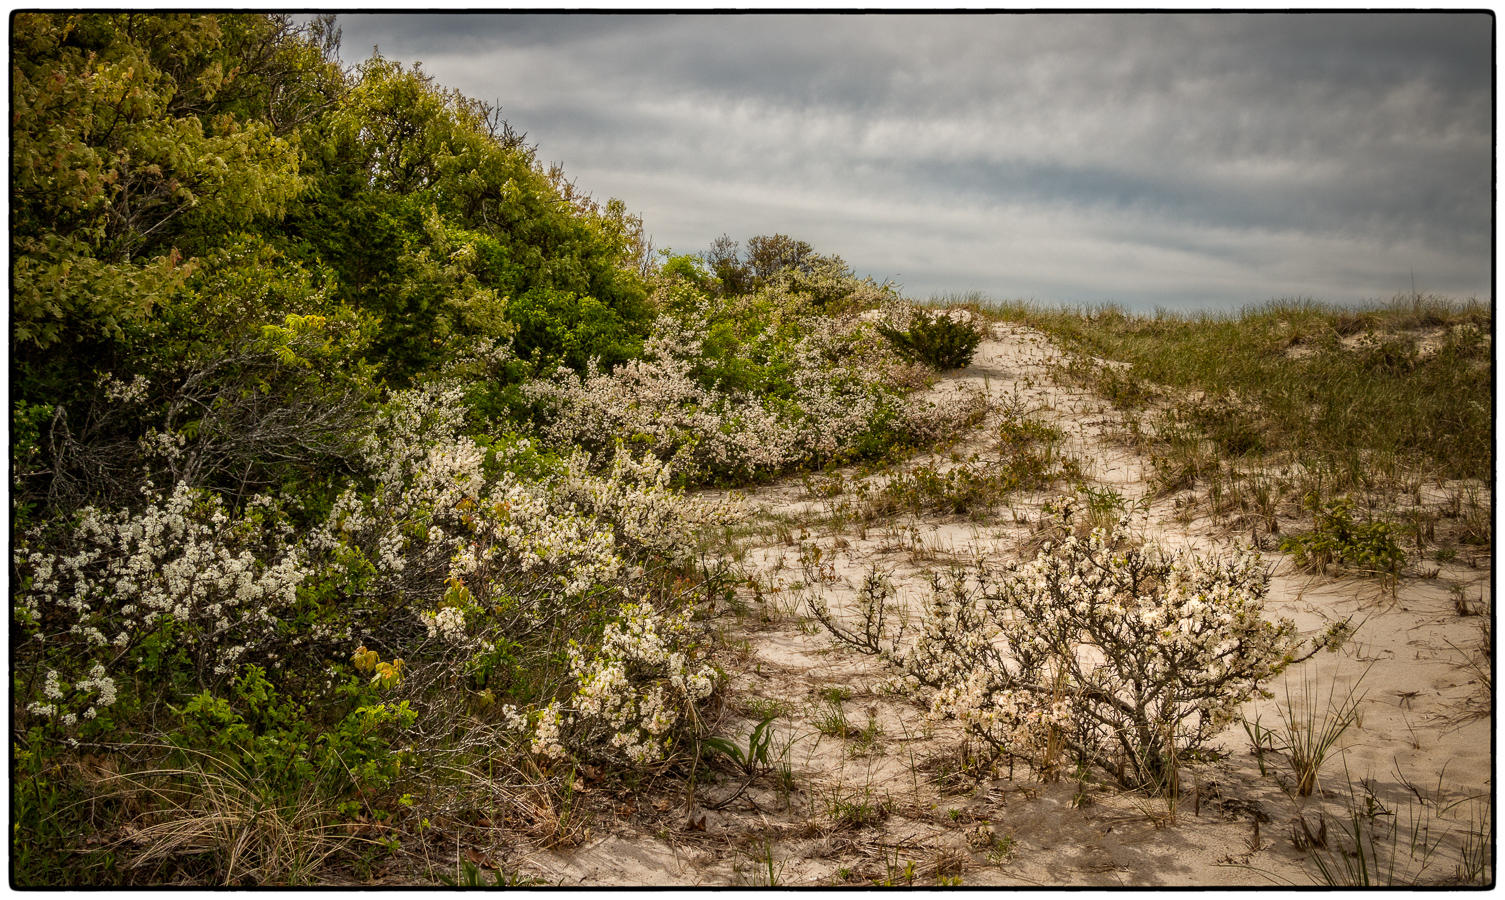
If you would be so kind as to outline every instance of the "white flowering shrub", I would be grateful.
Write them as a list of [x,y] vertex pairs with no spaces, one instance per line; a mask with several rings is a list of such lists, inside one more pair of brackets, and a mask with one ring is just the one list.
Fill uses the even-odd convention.
[[[1068,761],[1102,768],[1127,787],[1174,791],[1177,760],[1190,760],[1229,722],[1240,704],[1262,693],[1261,685],[1291,661],[1296,644],[1294,623],[1263,618],[1268,575],[1256,553],[1241,549],[1226,557],[1209,558],[1131,543],[1098,529],[1084,540],[1070,534],[1057,544],[1047,544],[1033,560],[996,572],[958,573],[936,579],[913,647],[867,639],[867,650],[884,652],[902,668],[901,684],[911,691],[928,692],[933,714],[956,719],[1001,755],[1029,763],[1047,774]],[[854,633],[837,628],[833,633],[854,643]],[[1060,514],[1069,523],[1069,507]]]
[[903,391],[914,386],[914,373],[878,339],[872,325],[853,315],[833,316],[811,313],[807,301],[773,291],[737,302],[755,303],[767,327],[736,337],[734,351],[719,346],[728,341],[726,302],[701,298],[659,318],[642,356],[609,373],[592,364],[580,375],[562,368],[551,379],[528,382],[523,392],[541,410],[541,433],[551,444],[582,446],[606,458],[619,441],[666,461],[687,481],[740,481],[761,479],[790,469],[878,455],[893,445],[925,443],[962,414],[905,400]]
[[523,391],[544,410],[543,435],[554,444],[579,445],[600,453],[608,453],[619,439],[653,454],[691,477],[709,478],[719,474],[746,477],[781,468],[794,458],[797,434],[791,424],[751,397],[717,391],[702,384],[694,374],[703,336],[680,326],[676,319],[661,317],[641,359],[628,362],[614,372],[601,372],[593,361],[581,376],[561,368],[552,379],[530,382]]
[[[858,312],[894,298],[833,259],[767,272],[754,292],[709,298],[710,281],[661,283],[653,300],[627,294],[621,311],[588,296],[546,290],[501,303],[495,291],[470,291],[472,320],[445,337],[404,322],[396,331],[334,302],[335,281],[268,282],[255,260],[203,289],[201,301],[134,337],[153,354],[102,358],[115,369],[54,398],[42,379],[14,410],[13,739],[19,780],[40,789],[16,795],[30,829],[56,827],[50,846],[73,848],[75,825],[106,834],[162,834],[182,822],[241,835],[230,797],[257,823],[293,808],[306,835],[429,826],[413,795],[487,784],[507,770],[564,779],[578,760],[606,769],[673,770],[707,734],[706,710],[724,676],[707,659],[708,636],[695,617],[697,601],[731,591],[728,564],[713,551],[724,527],[740,517],[737,502],[687,494],[685,484],[756,479],[932,442],[979,414],[976,404],[929,405],[908,398],[930,375],[898,357]],[[262,859],[255,835],[215,848],[174,829],[174,848],[132,854],[179,854],[162,871],[199,871],[200,857]],[[118,776],[148,802],[93,815],[101,784]],[[213,319],[239,300],[250,302],[222,341]],[[560,358],[577,367],[549,381],[527,379]],[[662,314],[639,357],[640,326],[650,313]],[[608,372],[585,358],[600,350],[620,367]],[[551,311],[580,312],[582,322],[562,327]]]
[[701,648],[687,609],[672,615],[660,614],[650,601],[623,604],[618,619],[607,625],[598,647],[591,653],[572,643],[569,649],[571,674],[577,687],[567,704],[553,703],[540,714],[532,736],[532,750],[546,757],[562,757],[567,748],[584,757],[623,760],[636,765],[649,765],[662,760],[682,733],[695,730],[698,704],[711,696],[720,676],[714,668],[701,661]]
[[[657,761],[693,706],[709,695],[713,672],[696,664],[695,636],[681,612],[658,613],[647,596],[682,607],[684,590],[663,589],[695,560],[701,536],[734,519],[735,504],[684,496],[661,461],[622,451],[605,472],[595,473],[583,451],[550,463],[523,441],[485,448],[465,434],[460,387],[440,383],[395,394],[362,440],[365,478],[336,496],[326,512],[299,530],[279,502],[256,495],[235,515],[218,496],[185,487],[150,496],[140,511],[84,511],[73,521],[24,535],[15,548],[18,696],[24,723],[66,738],[83,734],[142,672],[175,703],[207,689],[190,707],[226,727],[240,720],[221,695],[238,693],[247,665],[274,673],[285,665],[325,673],[325,690],[350,690],[367,705],[390,696],[411,703],[416,717],[450,706],[476,690],[510,698],[496,712],[513,731],[533,718],[547,732],[549,703],[564,698],[569,751],[637,764]],[[595,727],[587,700],[570,700],[580,688],[619,715],[627,703],[635,711],[608,734]],[[602,672],[617,664],[628,699],[605,695]],[[544,473],[524,479],[513,467]]]
[[870,279],[858,279],[839,256],[814,255],[802,266],[787,267],[772,276],[768,288],[807,297],[812,306],[826,312],[857,310],[885,303],[897,297],[897,292],[890,283],[879,284]]
[[[605,473],[593,473],[589,456],[581,451],[552,464],[536,456],[526,440],[488,450],[459,432],[464,413],[457,387],[429,387],[400,394],[367,443],[375,489],[366,493],[349,490],[336,501],[326,523],[308,541],[330,559],[359,559],[366,574],[359,597],[341,604],[347,624],[334,637],[388,648],[415,669],[426,655],[449,659],[454,669],[507,687],[507,672],[517,673],[563,654],[566,639],[591,640],[627,597],[638,597],[655,585],[654,571],[692,562],[703,532],[716,530],[737,516],[735,503],[687,497],[670,483],[670,470],[657,459],[619,452]],[[509,467],[529,456],[543,476],[524,479]]]
[[12,557],[18,579],[12,614],[19,630],[14,651],[19,673],[33,684],[23,704],[31,715],[58,721],[69,735],[115,702],[117,680],[129,681],[140,666],[156,675],[208,684],[237,670],[242,663],[274,657],[278,629],[306,573],[302,551],[287,540],[290,530],[269,502],[253,503],[242,515],[231,516],[217,496],[181,486],[166,496],[150,490],[141,512],[83,510],[60,537],[39,528],[19,538]]
[[604,475],[594,474],[590,456],[583,451],[574,452],[553,487],[554,496],[611,528],[618,549],[634,559],[655,558],[673,563],[690,562],[703,534],[741,518],[742,506],[737,499],[690,496],[672,486],[672,467],[650,454],[638,456],[618,446]]

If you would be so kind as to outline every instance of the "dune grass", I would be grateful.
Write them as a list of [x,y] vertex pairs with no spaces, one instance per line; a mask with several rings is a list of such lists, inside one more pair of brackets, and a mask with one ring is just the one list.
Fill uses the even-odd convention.
[[1353,495],[1368,497],[1419,491],[1419,483],[1488,478],[1493,467],[1492,308],[1484,303],[1416,295],[1365,308],[1336,307],[1309,301],[1278,301],[1229,313],[1130,313],[1116,307],[1048,308],[1022,302],[990,302],[975,294],[944,298],[996,318],[1043,330],[1070,353],[1059,376],[1095,390],[1123,412],[1129,437],[1154,462],[1158,490],[1167,494],[1195,486],[1206,490],[1215,516],[1233,510],[1276,531],[1275,508]]
[[1098,377],[1110,399],[1126,409],[1144,408],[1164,388],[1201,393],[1175,403],[1183,422],[1195,426],[1229,456],[1281,450],[1352,466],[1373,453],[1424,463],[1446,478],[1487,477],[1491,463],[1492,392],[1490,375],[1492,310],[1476,301],[1461,304],[1434,297],[1415,297],[1368,309],[1346,309],[1309,302],[1276,302],[1224,315],[1210,313],[1133,315],[1115,308],[1052,311],[1016,304],[992,306],[993,314],[1039,327],[1077,352],[1129,364]]

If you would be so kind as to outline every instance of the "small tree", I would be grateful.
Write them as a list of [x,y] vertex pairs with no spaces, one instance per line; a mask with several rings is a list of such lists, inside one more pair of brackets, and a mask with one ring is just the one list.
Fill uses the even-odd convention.
[[809,273],[811,264],[817,255],[810,243],[781,234],[755,236],[747,240],[747,264],[756,283],[766,283],[783,271],[790,268]]
[[708,250],[703,252],[703,259],[707,267],[718,281],[721,295],[738,295],[750,290],[752,275],[747,266],[740,259],[740,244],[726,233],[714,240]]

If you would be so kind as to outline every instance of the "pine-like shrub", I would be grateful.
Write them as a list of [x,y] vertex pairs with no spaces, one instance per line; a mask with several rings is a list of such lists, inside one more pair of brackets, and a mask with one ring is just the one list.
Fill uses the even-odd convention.
[[939,371],[961,368],[969,364],[983,336],[982,326],[967,311],[916,311],[906,328],[901,330],[890,325],[878,324],[877,329],[890,343],[898,354],[908,360],[921,362]]

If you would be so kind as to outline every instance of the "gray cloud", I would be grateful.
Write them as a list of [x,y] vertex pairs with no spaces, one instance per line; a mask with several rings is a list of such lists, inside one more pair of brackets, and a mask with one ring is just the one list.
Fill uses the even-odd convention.
[[897,277],[912,295],[978,289],[995,296],[1073,302],[1116,300],[1138,306],[1228,306],[1293,295],[1347,301],[1389,297],[1411,285],[1458,295],[1491,296],[1492,17],[1480,14],[994,15],[432,15],[341,15],[346,60],[360,59],[376,43],[387,57],[423,64],[440,82],[501,105],[510,122],[594,194],[620,197],[644,216],[658,245],[694,252],[724,231],[740,238],[778,230],[794,234],[878,277]]

